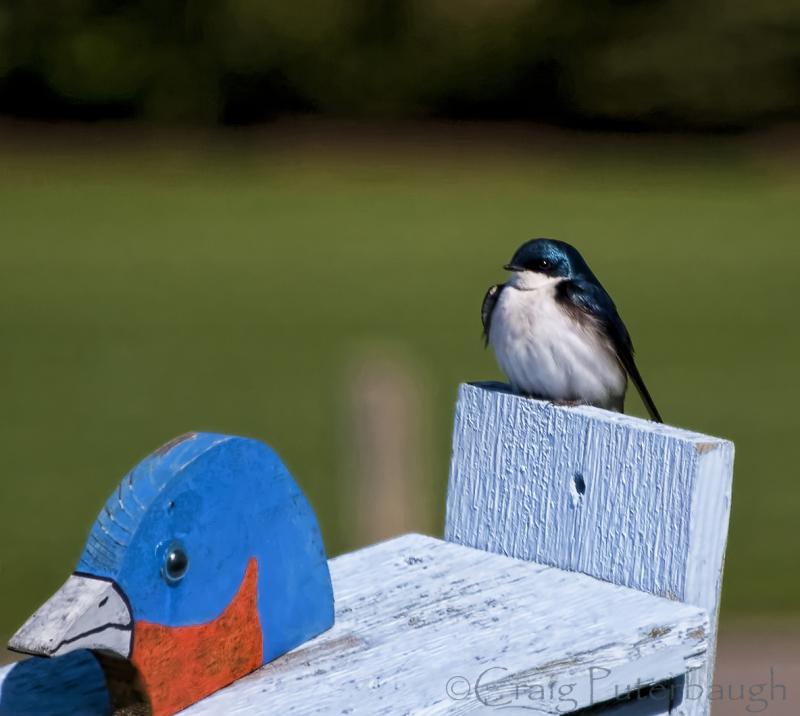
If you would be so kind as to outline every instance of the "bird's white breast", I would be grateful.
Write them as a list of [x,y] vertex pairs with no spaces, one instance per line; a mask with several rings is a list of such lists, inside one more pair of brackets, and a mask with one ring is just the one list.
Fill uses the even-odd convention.
[[626,385],[626,375],[609,343],[590,321],[579,321],[555,300],[555,289],[560,280],[526,272],[528,276],[513,279],[502,291],[491,317],[489,340],[495,352],[499,364],[516,390],[550,400],[577,400],[608,408],[621,409]]

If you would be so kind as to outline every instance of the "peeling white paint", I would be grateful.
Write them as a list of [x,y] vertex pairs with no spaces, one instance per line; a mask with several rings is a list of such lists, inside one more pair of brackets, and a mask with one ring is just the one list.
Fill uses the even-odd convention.
[[330,631],[183,712],[189,715],[277,713],[308,716],[346,713],[363,715],[493,713],[500,704],[533,707],[541,713],[563,713],[573,700],[578,709],[613,698],[632,684],[651,684],[682,673],[704,661],[708,621],[705,611],[581,575],[471,549],[418,535],[408,535],[330,560],[336,598],[336,624]]

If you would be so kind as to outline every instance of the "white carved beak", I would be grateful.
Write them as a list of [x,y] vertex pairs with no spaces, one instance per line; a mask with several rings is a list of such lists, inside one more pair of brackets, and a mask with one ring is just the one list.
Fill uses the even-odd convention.
[[130,608],[123,593],[113,581],[87,575],[75,574],[70,576],[61,588],[30,617],[11,639],[8,646],[11,650],[38,656],[56,656],[80,649],[88,649],[108,652],[128,659],[131,651],[133,622]]

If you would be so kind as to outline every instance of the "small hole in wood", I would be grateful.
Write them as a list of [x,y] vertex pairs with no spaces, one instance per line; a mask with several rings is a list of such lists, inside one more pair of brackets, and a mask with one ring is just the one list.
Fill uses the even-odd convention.
[[580,473],[576,473],[573,479],[575,489],[578,495],[582,496],[585,494],[586,486],[585,481],[583,477]]
[[574,508],[578,508],[582,505],[586,488],[585,481],[581,473],[574,473],[571,481],[569,484],[569,490],[573,509]]

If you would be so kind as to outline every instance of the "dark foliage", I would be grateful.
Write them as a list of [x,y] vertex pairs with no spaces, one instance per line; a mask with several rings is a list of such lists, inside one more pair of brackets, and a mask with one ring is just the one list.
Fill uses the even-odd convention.
[[785,0],[744,3],[731,0],[600,0],[590,3],[573,0],[357,0],[268,3],[263,0],[185,0],[166,3],[153,0],[56,0],[46,3],[0,1],[0,112],[21,116],[88,119],[130,117],[161,121],[244,123],[264,121],[284,112],[307,112],[346,116],[528,118],[575,124],[606,124],[648,128],[741,128],[800,113],[800,3]]

